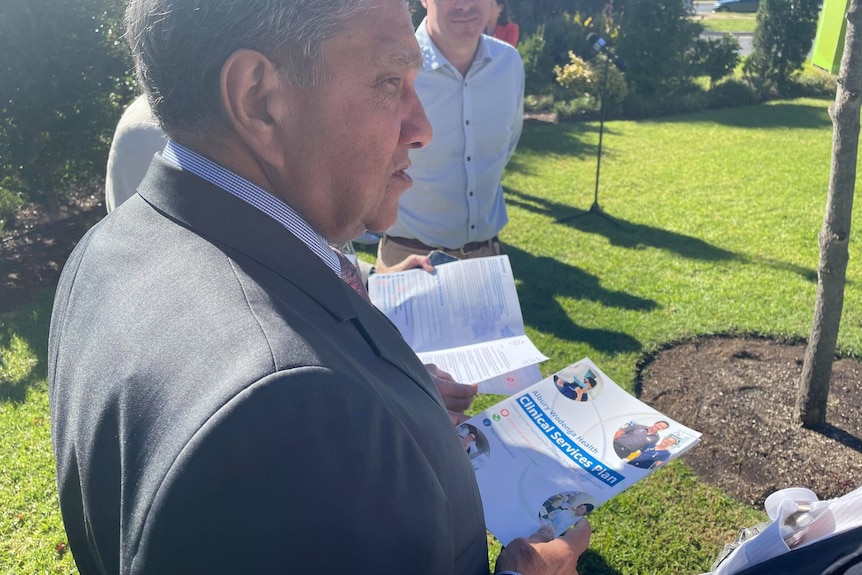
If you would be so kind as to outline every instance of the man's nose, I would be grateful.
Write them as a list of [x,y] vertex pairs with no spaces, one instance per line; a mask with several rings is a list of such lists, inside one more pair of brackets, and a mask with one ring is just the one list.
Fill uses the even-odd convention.
[[414,89],[411,87],[406,97],[407,112],[402,122],[401,133],[401,141],[413,149],[418,149],[424,147],[431,141],[432,135],[432,127],[428,120],[423,107]]

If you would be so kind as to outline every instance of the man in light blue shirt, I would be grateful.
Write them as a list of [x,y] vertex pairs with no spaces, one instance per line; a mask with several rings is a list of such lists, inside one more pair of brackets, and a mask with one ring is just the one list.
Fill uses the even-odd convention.
[[433,139],[427,147],[410,151],[412,166],[408,171],[414,182],[413,188],[401,196],[397,221],[380,242],[377,263],[392,265],[412,253],[426,254],[433,249],[440,249],[460,258],[500,254],[498,234],[508,220],[501,183],[502,173],[517,144],[522,130],[523,116],[524,68],[518,52],[508,44],[482,34],[491,6],[487,0],[421,0],[428,13],[415,33],[423,55],[423,67],[416,81],[416,89],[433,129]]

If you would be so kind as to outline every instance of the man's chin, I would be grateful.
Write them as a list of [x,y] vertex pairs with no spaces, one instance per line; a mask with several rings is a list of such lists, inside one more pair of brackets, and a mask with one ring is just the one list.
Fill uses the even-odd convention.
[[403,192],[400,190],[396,191],[389,187],[389,192],[385,200],[378,205],[378,208],[371,219],[365,222],[365,230],[375,233],[383,233],[394,225],[397,219],[398,213],[398,201]]
[[392,218],[391,222],[382,223],[378,220],[366,224],[365,231],[377,234],[382,234],[386,232],[395,222],[395,218]]

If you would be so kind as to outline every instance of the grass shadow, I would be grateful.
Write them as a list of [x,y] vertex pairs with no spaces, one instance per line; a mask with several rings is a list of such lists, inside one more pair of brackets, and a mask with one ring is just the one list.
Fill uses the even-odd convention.
[[790,103],[785,101],[769,105],[758,105],[719,109],[692,114],[659,118],[645,121],[651,123],[696,123],[706,121],[712,124],[718,124],[730,127],[758,130],[779,129],[821,129],[830,127],[832,123],[827,110],[821,107],[796,103]]
[[708,261],[725,261],[739,258],[735,253],[711,245],[697,238],[645,225],[628,222],[609,214],[614,223],[588,211],[574,208],[566,204],[556,202],[514,190],[507,190],[507,204],[556,219],[560,225],[565,225],[582,232],[604,236],[612,245],[632,249],[644,249],[650,247],[665,250],[687,258]]
[[[506,171],[530,175],[534,173],[531,167],[532,160],[530,156],[534,154],[545,156],[552,155],[568,158],[579,158],[596,157],[598,136],[598,124],[584,122],[582,123],[552,124],[526,127],[523,132],[518,144],[518,148],[522,153],[528,150],[529,154],[520,153],[513,156],[507,165]],[[614,135],[614,130],[605,125],[604,135]]]
[[579,573],[588,573],[592,575],[622,575],[622,573],[610,566],[601,554],[591,549],[587,549],[582,555],[578,563]]
[[[507,205],[520,208],[524,210],[554,218],[557,224],[566,225],[581,232],[602,235],[613,245],[630,249],[638,249],[655,248],[674,253],[686,258],[705,261],[725,261],[736,260],[748,264],[764,265],[777,270],[793,273],[810,283],[816,283],[818,279],[817,270],[764,257],[753,257],[737,254],[709,244],[697,238],[623,220],[608,212],[607,219],[589,210],[574,208],[567,204],[552,201],[515,190],[506,188]],[[852,280],[847,280],[848,285],[852,285]]]
[[515,276],[520,282],[518,290],[522,308],[529,311],[525,316],[525,323],[538,330],[568,341],[579,341],[587,343],[599,351],[610,353],[641,351],[642,345],[638,340],[622,332],[584,327],[575,323],[558,301],[557,296],[593,301],[609,307],[615,307],[632,310],[651,310],[657,308],[657,302],[621,292],[607,290],[601,286],[598,278],[575,267],[561,263],[549,257],[536,256],[510,245],[506,245],[505,252],[510,258]]
[[[742,256],[741,259],[745,264],[761,264],[776,270],[792,273],[797,275],[807,282],[815,284],[818,282],[818,273],[816,269],[812,268],[808,268],[794,264],[775,260],[771,258],[761,257],[754,258],[747,256]],[[845,285],[849,286],[854,284],[854,280],[847,279]]]

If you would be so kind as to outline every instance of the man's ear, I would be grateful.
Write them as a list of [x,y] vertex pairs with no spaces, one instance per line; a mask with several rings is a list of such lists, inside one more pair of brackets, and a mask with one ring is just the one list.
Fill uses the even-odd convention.
[[222,68],[220,78],[220,89],[223,106],[228,119],[239,137],[254,153],[258,158],[277,168],[284,159],[279,146],[280,128],[284,119],[285,103],[277,71],[271,61],[259,52],[247,49],[241,49],[231,54]]
[[429,0],[420,0],[421,5],[427,10]]

